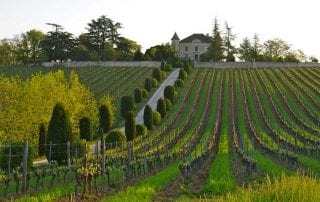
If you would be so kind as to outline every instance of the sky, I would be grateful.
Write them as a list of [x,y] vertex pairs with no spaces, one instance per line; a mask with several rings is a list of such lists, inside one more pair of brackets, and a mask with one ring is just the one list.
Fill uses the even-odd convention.
[[320,2],[316,0],[305,0],[301,1],[295,0],[227,0],[90,0],[0,0],[0,38],[12,38],[16,35],[31,29],[38,29],[44,32],[50,31],[53,29],[44,23],[56,23],[62,25],[67,31],[77,35],[86,32],[86,24],[104,14],[116,22],[122,23],[123,27],[119,32],[124,36],[138,42],[144,50],[155,45],[169,42],[175,31],[181,39],[195,33],[212,33],[213,21],[216,16],[223,28],[225,20],[233,28],[233,32],[237,35],[236,46],[240,43],[244,37],[252,38],[256,32],[262,42],[276,37],[280,38],[291,44],[293,49],[302,49],[308,56],[313,55],[320,58],[320,15],[319,8]]

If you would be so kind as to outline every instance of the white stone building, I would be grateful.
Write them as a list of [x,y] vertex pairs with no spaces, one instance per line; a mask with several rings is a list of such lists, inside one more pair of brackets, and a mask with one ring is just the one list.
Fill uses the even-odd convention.
[[188,37],[184,39],[180,40],[177,34],[175,33],[171,40],[171,44],[174,48],[176,51],[178,57],[181,58],[186,59],[190,59],[193,61],[199,61],[200,59],[200,55],[206,52],[208,48],[210,45],[211,39],[208,35],[200,34],[193,34]]

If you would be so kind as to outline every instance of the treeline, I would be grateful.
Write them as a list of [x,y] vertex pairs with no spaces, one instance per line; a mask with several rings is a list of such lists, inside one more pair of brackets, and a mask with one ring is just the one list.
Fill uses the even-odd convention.
[[211,38],[211,43],[206,53],[201,55],[200,58],[201,61],[213,61],[217,62],[224,61],[235,61],[237,57],[243,61],[262,61],[285,62],[306,62],[304,61],[318,62],[317,58],[313,57],[307,57],[305,53],[301,50],[293,50],[290,44],[283,40],[278,38],[271,39],[261,43],[259,38],[256,33],[251,40],[246,36],[239,45],[239,47],[236,47],[235,42],[236,36],[227,22],[225,22],[225,26],[223,30],[220,29],[220,25],[216,17],[214,23],[213,32]]
[[119,33],[119,29],[123,28],[121,23],[115,22],[111,19],[103,15],[97,19],[94,19],[86,25],[86,32],[77,37],[71,33],[64,30],[63,26],[56,24],[47,24],[54,28],[53,30],[46,33],[33,29],[19,35],[12,39],[4,39],[0,40],[0,65],[31,64],[39,64],[46,61],[63,61],[67,60],[78,61],[117,61],[115,60],[123,61],[162,60],[176,60],[174,52],[170,45],[161,45],[152,47],[145,52],[145,54],[141,52],[141,46],[136,42],[123,36]]

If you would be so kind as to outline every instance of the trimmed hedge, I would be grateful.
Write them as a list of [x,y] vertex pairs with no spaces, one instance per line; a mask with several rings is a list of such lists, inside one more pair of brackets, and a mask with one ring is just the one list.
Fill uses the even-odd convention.
[[139,136],[145,136],[147,133],[147,127],[146,126],[141,124],[137,124],[136,127],[136,134],[137,138]]
[[165,101],[166,111],[169,111],[171,108],[172,107],[172,103],[169,99],[165,98]]
[[184,69],[180,69],[179,76],[178,78],[184,81],[186,80],[187,76],[187,74],[185,70]]
[[184,85],[184,81],[180,79],[177,79],[175,82],[175,87],[183,87]]
[[107,134],[105,139],[106,143],[113,143],[117,142],[118,144],[122,144],[126,142],[126,136],[123,131],[122,131],[119,129],[114,129],[110,131],[109,130],[108,134]]
[[167,64],[163,59],[161,62],[161,67],[159,68],[163,71],[165,71],[165,65]]
[[175,98],[175,91],[174,87],[169,85],[170,86],[166,86],[164,90],[164,97],[170,100],[172,104],[174,102]]
[[145,79],[145,89],[149,92],[150,92],[153,86],[152,82],[152,78],[148,77]]
[[160,125],[161,121],[161,114],[159,112],[155,111],[153,111],[152,114],[153,125],[157,126]]
[[171,64],[166,63],[165,66],[164,71],[169,72],[173,70],[171,69],[173,69]]
[[93,127],[89,118],[87,117],[85,117],[79,120],[80,137],[80,139],[85,139],[87,141],[92,141],[93,139]]
[[104,104],[99,107],[99,118],[100,126],[102,130],[103,133],[107,133],[111,128],[113,123],[112,110],[110,105],[106,105]]
[[146,89],[142,89],[142,96],[143,98],[147,98],[149,94],[149,93]]
[[166,108],[164,99],[160,98],[157,103],[157,111],[161,114],[161,118],[164,118],[166,114]]
[[162,72],[160,68],[154,68],[152,72],[152,77],[156,79],[157,79],[158,82],[161,82],[162,80]]
[[142,92],[140,88],[136,88],[134,92],[134,95],[135,103],[140,103],[142,100]]
[[39,129],[39,135],[38,150],[38,155],[40,156],[45,155],[45,146],[47,137],[47,133],[46,128],[44,123],[41,123]]
[[128,114],[125,121],[125,134],[128,141],[133,141],[131,140],[135,139],[136,135],[136,127],[134,113],[132,112],[128,112]]
[[165,71],[161,71],[162,75],[162,79],[163,79],[167,77],[167,73]]
[[135,102],[133,96],[123,96],[121,99],[121,115],[125,120],[129,113],[129,112],[133,112],[134,113],[136,109],[135,104]]
[[154,88],[158,87],[158,83],[157,79],[153,78],[152,81],[152,87]]
[[187,72],[185,73],[190,74],[192,69],[190,65],[187,65],[182,68]]
[[144,114],[143,116],[144,124],[150,131],[153,127],[153,117],[152,108],[148,105],[146,105],[144,109]]

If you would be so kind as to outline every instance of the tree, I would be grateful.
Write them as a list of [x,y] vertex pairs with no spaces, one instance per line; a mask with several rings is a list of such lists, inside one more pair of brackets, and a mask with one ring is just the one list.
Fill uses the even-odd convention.
[[311,56],[309,59],[311,62],[318,63],[318,59],[314,56]]
[[131,110],[127,115],[125,121],[125,133],[128,141],[132,141],[135,138],[136,134],[136,127],[134,114]]
[[152,112],[152,108],[148,105],[146,105],[144,109],[144,116],[143,114],[144,125],[146,125],[147,129],[150,130],[153,128],[153,123]]
[[226,61],[235,61],[235,59],[234,54],[236,53],[236,49],[233,45],[232,43],[233,43],[236,37],[236,35],[232,33],[232,28],[227,24],[229,23],[225,22],[225,28],[224,45],[226,53]]
[[111,128],[113,123],[113,118],[112,107],[111,105],[103,104],[102,104],[99,109],[99,118],[100,126],[102,130],[103,133],[107,133]]
[[128,39],[124,37],[119,37],[117,43],[116,42],[117,47],[116,49],[119,55],[119,60],[125,60],[129,61],[133,60],[135,52],[141,49],[141,46],[136,43],[135,41]]
[[72,140],[71,137],[71,127],[69,117],[65,110],[63,105],[61,103],[57,103],[54,108],[53,110],[51,119],[49,123],[47,139],[47,143],[51,143],[51,142],[56,145],[52,148],[51,152],[53,153],[49,154],[49,149],[46,150],[46,155],[49,160],[49,155],[51,156],[51,160],[56,160],[60,163],[67,160],[66,145],[67,142]]
[[148,59],[148,58],[153,61],[160,61],[164,60],[173,65],[174,64],[176,63],[178,59],[176,55],[176,53],[173,47],[169,44],[161,44],[163,45],[158,45],[148,48],[145,53],[145,58]]
[[164,97],[170,100],[172,104],[174,102],[175,98],[175,90],[173,86],[166,86],[164,90]]
[[224,56],[223,55],[223,40],[222,40],[219,28],[219,24],[217,18],[215,18],[214,22],[213,35],[213,39],[211,44],[208,49],[208,58],[211,59],[216,62],[222,60]]
[[165,117],[166,113],[166,107],[164,99],[160,98],[157,103],[157,110],[160,114],[162,119]]
[[134,53],[133,60],[136,61],[143,61],[144,60],[144,56],[140,49],[139,49]]
[[281,39],[277,38],[273,38],[275,39],[267,40],[264,44],[264,53],[266,58],[271,61],[278,61],[284,59],[287,54],[288,54],[290,49],[290,45],[286,42]]
[[38,149],[38,155],[40,156],[45,155],[45,146],[46,142],[47,134],[46,128],[44,123],[41,123],[39,129],[39,134]]
[[77,44],[74,38],[72,33],[62,31],[63,28],[60,28],[55,31],[52,31],[48,32],[46,38],[41,42],[41,46],[43,49],[49,61],[53,60],[55,61],[59,60],[62,61],[70,58],[72,52],[74,48]]
[[261,49],[262,45],[260,44],[258,35],[256,34],[254,34],[252,45],[252,56],[254,61],[263,61],[263,57],[261,53],[262,50]]
[[0,64],[8,65],[16,63],[16,59],[15,61],[16,56],[14,51],[13,42],[7,39],[2,39],[0,42]]
[[145,80],[145,88],[149,93],[151,91],[152,87],[152,79],[149,77],[148,76]]
[[241,43],[239,48],[238,51],[240,55],[240,59],[246,61],[252,61],[254,56],[253,55],[253,48],[249,39],[247,38],[248,37],[244,38],[242,43]]
[[113,20],[109,19],[109,39],[111,46],[111,47],[115,47],[114,46],[119,40],[120,35],[118,31],[121,27],[122,29],[122,24],[118,22],[115,23]]
[[135,107],[135,102],[133,97],[131,96],[123,96],[121,99],[121,115],[125,120],[127,116],[130,112],[135,112],[136,108]]
[[142,92],[140,88],[136,88],[134,92],[135,103],[140,103],[142,100]]
[[79,120],[80,137],[80,139],[85,139],[87,141],[92,141],[93,139],[93,127],[91,122],[89,118],[87,117],[83,117],[83,118]]
[[158,82],[161,82],[162,80],[162,72],[160,68],[154,68],[152,72],[152,77],[156,79],[157,79]]

